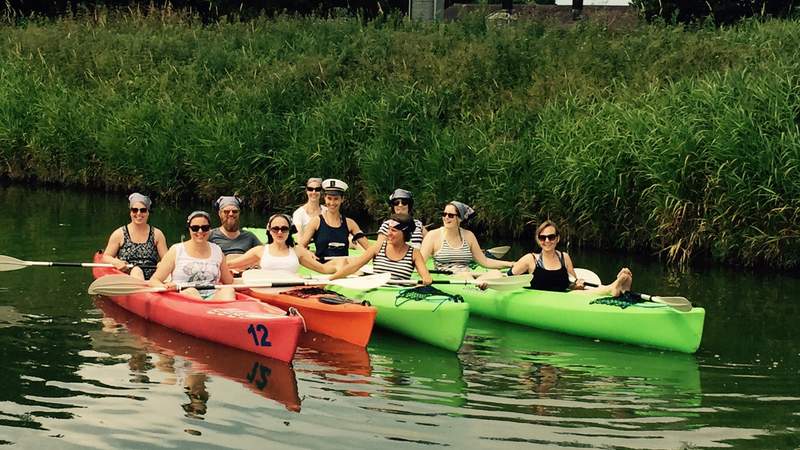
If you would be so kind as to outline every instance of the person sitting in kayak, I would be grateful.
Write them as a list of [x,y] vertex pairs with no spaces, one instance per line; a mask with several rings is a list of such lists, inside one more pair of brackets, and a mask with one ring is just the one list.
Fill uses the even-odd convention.
[[[512,267],[513,262],[493,259],[487,257],[482,250],[475,236],[472,232],[461,227],[462,223],[475,214],[474,210],[466,204],[456,201],[452,201],[446,205],[442,214],[443,226],[428,233],[422,242],[421,253],[425,259],[432,255],[434,260],[436,270],[450,271],[462,278],[471,277],[471,265],[473,261],[488,269],[499,269]],[[500,273],[496,271],[484,274],[479,278],[497,277]]]
[[[173,290],[178,284],[214,285],[218,283],[229,284],[233,283],[233,277],[227,266],[226,259],[220,247],[216,244],[208,242],[210,228],[210,215],[204,211],[194,211],[188,217],[186,222],[190,233],[190,240],[173,245],[166,254],[149,283],[155,287],[163,286]],[[230,286],[217,290],[198,290],[194,288],[183,289],[182,293],[201,300],[207,299],[220,300],[235,300],[235,291]],[[171,276],[171,282],[164,281]]]
[[154,274],[156,265],[167,252],[166,240],[162,231],[148,224],[152,203],[149,197],[138,193],[133,193],[128,197],[130,212],[130,223],[115,230],[111,235],[103,253],[102,262],[112,264],[117,270],[126,271],[129,264],[134,266],[130,271],[130,275],[143,280],[148,279]]
[[343,196],[349,185],[338,179],[325,179],[322,184],[327,211],[311,220],[300,237],[298,243],[302,246],[307,248],[311,241],[315,242],[315,255],[322,261],[329,257],[347,257],[349,252],[349,238],[352,234],[352,240],[362,246],[365,250],[369,248],[369,242],[354,219],[347,218],[341,213],[340,209],[344,201]]
[[267,220],[267,244],[252,248],[244,254],[228,260],[228,267],[233,270],[246,268],[258,264],[262,270],[274,272],[276,276],[281,276],[289,278],[297,277],[300,266],[322,273],[333,273],[335,269],[334,262],[323,264],[318,261],[310,251],[301,246],[296,246],[292,237],[293,225],[289,216],[285,214],[274,214]]
[[[556,224],[550,220],[546,220],[539,225],[536,231],[537,243],[541,249],[541,254],[529,253],[520,258],[508,272],[508,275],[518,275],[531,272],[533,276],[530,288],[540,290],[553,291],[584,290],[584,281],[576,276],[573,264],[569,255],[556,249],[560,236]],[[617,297],[631,289],[632,281],[632,272],[627,268],[622,268],[613,284],[585,289],[594,294],[607,294]],[[570,276],[575,279],[574,283],[570,281]]]
[[[389,197],[389,202],[391,210],[391,214],[407,214],[413,218],[413,196],[411,192],[403,189],[396,189]],[[428,232],[420,220],[413,219],[414,229],[411,236],[410,243],[412,247],[419,249],[425,236]],[[376,241],[379,246],[385,241],[388,230],[388,219],[381,224]]]
[[297,208],[292,215],[292,221],[299,235],[302,235],[305,228],[313,218],[317,217],[327,210],[327,206],[320,205],[320,201],[322,194],[322,179],[312,177],[307,180],[305,188],[307,199],[306,203]]
[[345,277],[356,272],[371,260],[373,261],[373,273],[389,273],[392,279],[399,280],[409,280],[415,268],[420,275],[422,284],[428,285],[433,282],[419,250],[407,244],[412,237],[415,226],[413,220],[409,214],[402,214],[394,214],[385,222],[387,226],[386,237],[380,245],[376,244],[367,249],[362,255],[353,258],[345,265],[335,272],[331,280]]
[[240,229],[240,220],[241,200],[235,196],[221,196],[215,201],[214,206],[218,211],[221,226],[213,229],[209,236],[208,241],[219,246],[228,259],[235,256],[243,254],[252,248],[262,245],[260,241],[252,232]]

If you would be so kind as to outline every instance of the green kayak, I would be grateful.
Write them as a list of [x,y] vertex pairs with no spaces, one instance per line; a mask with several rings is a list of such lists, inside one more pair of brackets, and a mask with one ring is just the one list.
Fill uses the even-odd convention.
[[369,301],[377,310],[376,325],[450,351],[456,351],[461,347],[464,337],[470,309],[466,303],[453,301],[449,296],[435,295],[419,300],[403,297],[403,293],[410,289],[387,287],[364,291],[329,286],[329,288],[349,298]]
[[444,292],[462,296],[474,314],[500,320],[548,330],[597,339],[689,353],[694,353],[700,345],[704,323],[705,311],[701,308],[694,308],[688,312],[681,312],[665,305],[649,302],[629,304],[613,301],[597,300],[603,297],[584,291],[554,292],[526,289],[504,292],[489,290],[482,291],[469,285],[435,285]]

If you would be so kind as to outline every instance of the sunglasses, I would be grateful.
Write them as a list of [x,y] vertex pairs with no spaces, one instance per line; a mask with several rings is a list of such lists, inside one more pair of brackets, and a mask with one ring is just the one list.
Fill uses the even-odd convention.
[[221,211],[223,215],[237,215],[241,212],[238,210],[223,210]]
[[443,212],[442,215],[443,218],[449,218],[453,219],[454,218],[458,218],[458,214],[457,213],[453,213]]
[[401,205],[406,206],[410,204],[410,202],[406,199],[395,199],[397,200],[393,200],[392,205],[395,206],[399,206]]
[[141,213],[143,214],[148,212],[148,207],[140,208],[131,207],[130,210],[131,213]]
[[273,226],[275,227],[270,227],[270,231],[274,233],[285,233],[289,232],[290,228],[286,226]]
[[554,234],[543,235],[543,234],[538,235],[538,237],[539,241],[543,242],[548,241],[554,241],[558,238],[558,234],[554,232]]
[[322,187],[306,187],[306,191],[311,192],[320,192],[323,190]]
[[192,232],[200,232],[200,231],[204,232],[208,232],[211,229],[210,225],[190,225],[189,228]]

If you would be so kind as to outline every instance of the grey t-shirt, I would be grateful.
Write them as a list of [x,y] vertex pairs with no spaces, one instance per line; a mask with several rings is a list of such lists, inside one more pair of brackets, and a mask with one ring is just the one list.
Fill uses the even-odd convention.
[[230,239],[223,234],[219,228],[214,228],[209,237],[209,241],[220,246],[225,255],[234,255],[243,254],[250,249],[262,244],[258,238],[251,232],[246,230],[240,230],[240,234],[234,239]]

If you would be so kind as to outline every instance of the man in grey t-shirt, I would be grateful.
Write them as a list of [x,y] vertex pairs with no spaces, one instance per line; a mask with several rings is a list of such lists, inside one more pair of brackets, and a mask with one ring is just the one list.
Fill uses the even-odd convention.
[[253,233],[240,229],[240,212],[241,202],[236,196],[222,196],[215,203],[221,222],[221,226],[212,230],[208,240],[220,246],[224,254],[228,257],[240,255],[252,248],[262,244]]

